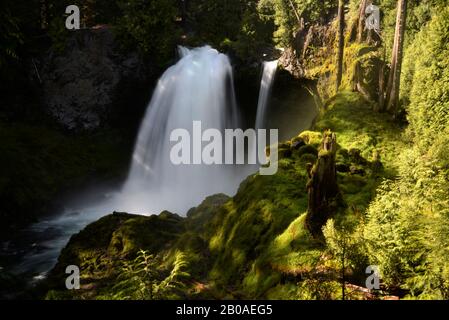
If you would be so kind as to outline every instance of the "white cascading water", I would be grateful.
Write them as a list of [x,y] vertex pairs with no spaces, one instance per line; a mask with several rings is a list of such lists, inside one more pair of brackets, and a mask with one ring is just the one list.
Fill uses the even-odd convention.
[[170,151],[174,143],[169,141],[172,130],[180,128],[185,129],[192,135],[192,121],[201,121],[202,132],[209,128],[219,129],[224,134],[224,128],[235,128],[239,126],[233,83],[232,67],[227,56],[208,46],[194,49],[180,48],[181,59],[177,64],[168,69],[160,79],[155,90],[139,132],[128,179],[123,188],[118,209],[122,209],[127,212],[149,214],[167,210],[184,215],[188,209],[199,204],[206,196],[217,193],[225,193],[231,195],[235,193],[245,171],[235,166],[195,164],[183,165],[173,165],[170,160]]
[[266,126],[266,121],[267,107],[274,79],[278,64],[278,60],[272,61],[267,61],[263,63],[263,70],[261,83],[259,95],[257,111],[255,127],[257,131],[257,129],[264,129]]

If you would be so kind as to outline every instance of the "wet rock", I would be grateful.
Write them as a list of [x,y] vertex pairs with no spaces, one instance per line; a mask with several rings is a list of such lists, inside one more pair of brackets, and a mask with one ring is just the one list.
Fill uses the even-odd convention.
[[295,140],[294,140],[291,145],[291,148],[295,150],[297,150],[301,147],[307,144],[305,142],[303,139],[299,138]]
[[325,49],[330,47],[334,38],[333,31],[331,24],[321,20],[319,23],[307,25],[302,25],[294,35],[293,46],[284,50],[279,62],[282,67],[296,77],[300,78],[308,76],[311,70],[321,65],[322,61],[319,53]]
[[[62,53],[52,50],[47,52],[40,63],[39,72],[42,80],[43,98],[47,111],[56,121],[68,130],[93,130],[104,124],[115,110],[117,106],[117,101],[122,101],[121,96],[128,95],[132,96],[140,93],[130,92],[130,84],[143,82],[151,75],[153,68],[150,64],[146,64],[143,59],[136,53],[122,53],[119,49],[111,30],[106,27],[100,29],[86,30],[80,30],[72,33],[66,43],[66,47]],[[127,86],[127,90],[123,90],[123,86]]]
[[280,65],[294,76],[298,78],[300,78],[304,76],[305,72],[302,66],[297,57],[295,50],[291,48],[287,48],[283,53],[279,61]]

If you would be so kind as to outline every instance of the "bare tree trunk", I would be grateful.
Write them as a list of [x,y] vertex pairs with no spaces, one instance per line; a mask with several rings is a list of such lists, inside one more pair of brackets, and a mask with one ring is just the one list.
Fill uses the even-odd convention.
[[299,23],[301,24],[301,19],[296,9],[296,8],[291,0],[289,0],[290,5],[295,15],[298,22]]
[[379,68],[378,91],[378,103],[375,107],[374,111],[379,112],[380,112],[384,111],[385,101],[385,68],[386,54],[385,52],[386,50],[384,46],[384,52],[383,57],[380,63],[381,63]]
[[[363,35],[365,23],[365,12],[368,0],[361,0],[358,16],[357,23],[358,24],[357,28],[356,41],[360,43],[363,41]],[[356,62],[355,65],[354,72],[352,80],[352,89],[355,93],[355,91],[360,91],[364,89],[360,87],[361,75],[361,69],[360,62]],[[362,94],[367,95],[363,91]]]
[[342,288],[341,286],[342,292],[342,300],[345,300],[345,268],[346,250],[346,241],[343,246],[342,259],[341,263],[342,265]]
[[41,29],[47,29],[48,25],[48,20],[49,20],[48,16],[49,14],[49,10],[48,1],[46,0],[41,0],[40,3],[40,19]]
[[344,45],[344,26],[345,22],[344,3],[345,5],[344,0],[339,0],[338,13],[338,42],[337,65],[337,74],[336,87],[336,91],[338,91],[341,84],[342,79],[343,67]]
[[362,0],[360,5],[359,12],[358,22],[357,37],[357,42],[362,42],[363,38],[363,34],[365,21],[365,12],[367,4],[367,0]]
[[313,84],[306,84],[305,87],[306,89],[312,97],[313,97],[316,108],[316,109],[318,112],[322,109],[323,105],[323,102],[320,97],[317,87],[316,83],[311,83]]
[[308,193],[308,209],[306,217],[306,226],[314,237],[320,237],[322,234],[321,228],[333,212],[333,205],[338,194],[338,190],[335,159],[337,145],[335,132],[326,131],[324,134],[317,161],[308,171],[309,175],[309,181],[307,185]]
[[391,113],[395,113],[398,105],[400,84],[400,78],[402,62],[403,48],[404,36],[406,24],[407,0],[398,0],[397,9],[396,27],[395,32],[394,40],[391,63],[388,82],[386,90],[385,108]]
[[384,76],[385,68],[385,64],[382,60],[379,70],[378,89],[378,102],[374,109],[374,111],[379,112],[383,111],[384,103],[385,105],[384,98],[384,94],[385,96],[384,89]]

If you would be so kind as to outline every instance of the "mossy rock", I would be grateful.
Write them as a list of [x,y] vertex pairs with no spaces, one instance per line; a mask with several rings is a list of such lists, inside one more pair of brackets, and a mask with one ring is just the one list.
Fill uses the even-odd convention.
[[290,147],[283,147],[278,149],[278,155],[279,159],[286,158],[287,158],[291,157],[292,153],[292,149],[291,151]]
[[349,163],[350,161],[350,157],[349,153],[347,149],[339,147],[341,148],[337,149],[336,156],[336,161],[342,163]]
[[322,140],[322,133],[314,131],[303,131],[298,137],[302,139],[305,143],[316,146],[319,146]]
[[367,164],[367,160],[363,158],[361,150],[355,148],[351,148],[348,153],[350,158],[353,163],[358,164],[366,165]]
[[75,265],[79,267],[82,281],[89,282],[93,279],[97,282],[103,283],[118,271],[121,259],[132,259],[139,250],[146,250],[150,253],[157,253],[166,248],[175,240],[184,229],[183,223],[184,219],[177,215],[165,211],[159,216],[143,216],[114,212],[89,225],[77,234],[71,237],[70,241],[62,251],[57,264],[50,273],[47,283],[49,289],[64,289],[66,275],[65,268],[70,265]]
[[300,156],[300,161],[301,161],[305,163],[312,163],[312,164],[316,162],[317,158],[318,157],[314,154],[310,153],[305,153]]
[[295,137],[291,142],[291,148],[292,150],[296,150],[305,145],[306,145],[306,143],[303,139],[299,137]]
[[185,222],[186,229],[188,230],[200,232],[204,231],[204,228],[207,224],[220,209],[223,205],[231,199],[230,197],[224,194],[216,194],[206,198],[199,206],[191,208],[187,213],[187,218]]
[[308,145],[303,146],[299,148],[297,152],[296,152],[299,157],[303,156],[301,155],[310,154],[316,156],[318,156],[318,152],[317,148],[316,148],[312,145],[308,144]]
[[151,253],[157,253],[178,236],[184,229],[182,223],[183,219],[179,216],[168,212],[164,212],[157,216],[155,215],[147,217],[143,216],[135,216],[122,223],[113,233],[106,252],[111,255],[124,256],[128,255],[132,256],[137,253],[141,248]]

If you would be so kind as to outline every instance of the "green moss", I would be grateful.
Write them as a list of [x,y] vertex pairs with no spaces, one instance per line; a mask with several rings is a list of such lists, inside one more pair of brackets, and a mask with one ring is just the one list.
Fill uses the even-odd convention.
[[313,154],[307,153],[305,154],[304,154],[300,156],[300,160],[305,163],[315,163],[316,159],[317,161],[317,156]]
[[[202,298],[272,298],[301,299],[338,298],[337,283],[332,279],[324,279],[322,290],[317,287],[316,270],[328,270],[331,275],[337,267],[326,262],[326,246],[311,236],[304,225],[305,213],[307,209],[307,164],[315,161],[324,129],[330,129],[337,134],[337,162],[347,168],[346,172],[339,172],[337,179],[345,205],[336,206],[335,219],[337,223],[350,222],[354,224],[360,221],[381,180],[396,170],[393,151],[402,146],[394,135],[399,136],[400,130],[385,116],[374,113],[359,95],[343,91],[328,103],[328,111],[318,119],[316,131],[307,131],[279,145],[289,156],[279,158],[278,172],[271,176],[251,175],[242,182],[236,195],[232,198],[222,195],[216,195],[206,198],[204,202],[189,211],[185,219],[166,212],[158,216],[144,217],[115,214],[88,227],[79,235],[73,238],[68,248],[64,249],[61,261],[68,262],[67,257],[76,257],[86,271],[85,283],[96,283],[95,289],[86,291],[94,297],[108,296],[113,288],[105,282],[115,283],[117,260],[128,259],[140,248],[156,254],[160,262],[161,271],[167,269],[174,261],[178,251],[182,251],[189,266],[187,270],[192,277],[184,291],[189,297]],[[379,156],[372,153],[380,154],[380,159],[389,171],[374,170],[374,164],[379,161]],[[295,142],[301,141],[307,143],[297,149]]]
[[180,225],[181,219],[179,216],[168,213],[163,213],[158,216],[143,217],[137,216],[125,221],[113,232],[108,248],[108,254],[122,256],[136,253],[143,248],[150,253],[157,253],[163,246],[176,238],[179,233],[185,229]]
[[320,145],[322,138],[322,134],[321,132],[311,131],[302,131],[304,132],[300,133],[298,137],[302,139],[308,144],[313,146],[317,147]]
[[330,129],[337,134],[337,143],[346,150],[355,149],[361,150],[361,156],[366,159],[372,160],[375,153],[379,155],[382,162],[385,164],[388,174],[393,175],[397,172],[398,162],[397,155],[397,151],[404,147],[404,143],[401,139],[402,129],[393,121],[389,115],[372,112],[371,105],[362,98],[359,94],[352,92],[341,92],[330,101],[326,113],[316,122],[316,131],[323,131],[326,129]]
[[297,155],[301,157],[302,156],[306,154],[312,155],[316,157],[318,156],[318,152],[317,148],[314,145],[308,144],[307,145],[300,147],[297,152]]

